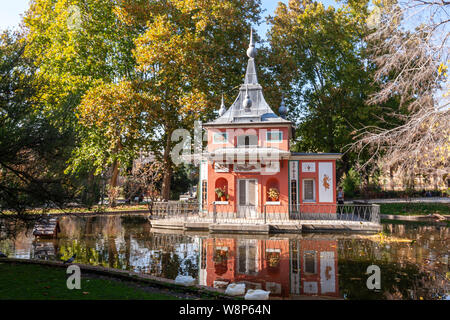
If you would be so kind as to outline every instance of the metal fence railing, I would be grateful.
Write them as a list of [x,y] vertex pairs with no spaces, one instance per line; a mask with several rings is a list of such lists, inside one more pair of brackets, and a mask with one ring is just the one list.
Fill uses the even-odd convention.
[[198,202],[172,201],[166,202],[156,202],[152,204],[149,204],[150,217],[153,219],[165,219],[173,217],[183,217],[187,215],[191,216],[199,214],[199,207]]
[[290,205],[290,219],[299,220],[330,220],[353,221],[362,221],[378,223],[380,222],[380,209],[379,205],[371,204],[305,204]]
[[379,205],[371,204],[300,204],[278,205],[248,206],[240,206],[236,207],[230,204],[221,204],[213,203],[209,204],[200,210],[197,202],[170,201],[168,202],[157,202],[153,204],[150,216],[151,219],[179,219],[190,222],[231,223],[247,223],[251,221],[255,223],[265,223],[273,221],[317,220],[328,220],[369,222],[380,223],[380,209]]

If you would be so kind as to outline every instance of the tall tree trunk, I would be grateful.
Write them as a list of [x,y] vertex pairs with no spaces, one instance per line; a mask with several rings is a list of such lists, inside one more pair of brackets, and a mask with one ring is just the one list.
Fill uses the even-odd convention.
[[[110,182],[110,188],[110,192],[113,192],[115,194],[115,191],[111,191],[112,190],[116,188],[118,184],[119,168],[119,162],[116,157],[116,159],[113,161],[112,170],[112,174]],[[117,147],[115,148],[116,152],[120,151],[122,148],[122,146],[120,140],[119,140],[117,144]],[[111,206],[115,206],[116,204],[116,197],[117,195],[114,195],[113,200],[110,204]]]
[[[117,187],[118,176],[119,172],[119,165],[117,160],[118,159],[114,160],[112,168],[112,174],[110,182],[110,190]],[[113,203],[110,204],[115,205],[115,197]]]
[[88,175],[87,185],[88,183],[86,198],[86,203],[89,208],[93,205],[96,199],[95,198],[95,183],[94,172],[95,171],[91,170]]
[[171,145],[171,136],[172,132],[169,130],[167,134],[166,140],[166,144],[163,157],[164,173],[163,181],[162,186],[162,197],[164,201],[168,201],[170,198],[170,192],[172,173],[173,175],[172,161],[170,157]]

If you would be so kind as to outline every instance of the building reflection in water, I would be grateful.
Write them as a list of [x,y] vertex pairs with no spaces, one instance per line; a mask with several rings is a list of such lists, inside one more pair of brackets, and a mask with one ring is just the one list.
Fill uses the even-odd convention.
[[31,252],[31,258],[33,259],[48,260],[56,260],[59,248],[57,240],[51,240],[39,239],[37,240],[33,240],[32,245],[33,250]]
[[337,265],[337,240],[319,239],[295,239],[265,240],[221,238],[203,238],[201,242],[199,277],[199,284],[219,288],[224,288],[230,283],[245,283],[247,289],[260,289],[271,291],[271,297],[286,298],[293,298],[297,295],[308,296],[320,296],[339,297]]
[[[353,299],[449,299],[450,286],[449,251],[450,227],[422,226],[384,225],[387,236],[379,239],[374,236],[351,236],[323,234],[310,236],[265,238],[231,235],[210,237],[198,235],[188,235],[170,232],[166,234],[152,230],[145,216],[107,216],[85,217],[68,216],[60,219],[61,232],[57,239],[36,239],[32,233],[32,226],[10,226],[0,219],[0,250],[12,258],[58,260],[77,254],[76,263],[81,263],[134,271],[175,280],[177,275],[189,275],[197,278],[200,284],[223,289],[230,283],[245,282],[247,288],[259,288],[271,291],[273,298],[297,298],[312,296]],[[366,268],[372,264],[380,265],[384,273],[382,280],[382,292],[372,292],[366,288]],[[15,230],[14,235],[4,230]]]

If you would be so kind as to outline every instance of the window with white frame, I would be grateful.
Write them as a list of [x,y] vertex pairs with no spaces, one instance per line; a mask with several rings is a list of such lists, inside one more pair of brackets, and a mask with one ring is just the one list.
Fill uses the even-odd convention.
[[267,142],[274,143],[278,143],[282,142],[283,138],[283,132],[278,130],[274,131],[267,131],[266,136],[266,138]]
[[306,202],[315,202],[315,183],[314,179],[303,179],[303,201]]
[[213,135],[213,143],[216,144],[226,144],[228,141],[228,133],[224,132],[214,132]]

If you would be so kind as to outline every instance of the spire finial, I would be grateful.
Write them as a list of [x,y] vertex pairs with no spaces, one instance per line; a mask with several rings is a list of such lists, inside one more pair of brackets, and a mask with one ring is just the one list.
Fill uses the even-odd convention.
[[226,107],[224,103],[224,97],[222,93],[221,105],[219,111],[219,116],[223,116],[224,115],[226,111]]
[[256,50],[254,41],[253,36],[253,29],[251,28],[250,38],[250,42],[249,47],[247,51],[247,53],[248,57],[252,59],[255,58],[256,54]]

